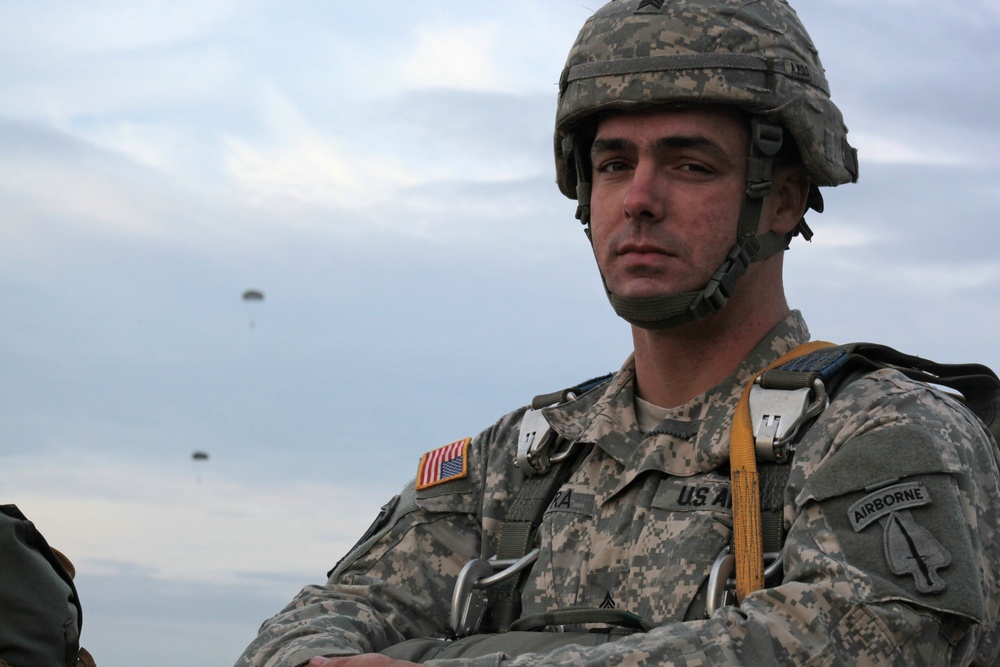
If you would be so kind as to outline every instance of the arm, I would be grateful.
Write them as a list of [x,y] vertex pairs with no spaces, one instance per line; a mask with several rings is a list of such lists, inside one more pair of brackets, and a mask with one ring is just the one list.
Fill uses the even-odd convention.
[[519,413],[513,414],[475,438],[469,448],[468,476],[417,493],[412,482],[383,509],[387,512],[329,574],[327,584],[305,587],[287,607],[263,624],[258,635],[236,663],[237,667],[296,667],[316,656],[347,656],[376,652],[386,647],[414,637],[440,636],[446,630],[454,581],[464,564],[481,555],[482,525],[491,526],[492,500],[484,509],[482,487],[486,466],[482,453],[491,451],[501,435],[518,423]]
[[[305,587],[287,607],[261,627],[260,633],[237,664],[273,667],[293,667],[304,663],[313,656],[342,656],[374,652],[408,638],[440,633],[448,617],[448,605],[455,576],[468,559],[478,556],[478,541],[467,537],[477,534],[476,520],[465,515],[439,516],[415,508],[397,518],[391,529],[362,554],[352,554],[350,561],[341,563],[325,585]],[[454,551],[457,546],[469,548],[473,553]]]

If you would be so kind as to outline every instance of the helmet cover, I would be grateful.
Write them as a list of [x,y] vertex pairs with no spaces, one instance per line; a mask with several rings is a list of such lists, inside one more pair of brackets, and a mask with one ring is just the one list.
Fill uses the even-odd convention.
[[577,163],[571,151],[588,149],[574,141],[574,134],[601,112],[636,110],[658,105],[714,104],[735,106],[780,124],[794,139],[811,183],[823,187],[857,181],[857,153],[846,140],[847,129],[839,109],[833,104],[818,53],[796,13],[785,0],[611,0],[585,23],[569,54],[560,82],[554,142],[558,185],[566,197],[577,198]]

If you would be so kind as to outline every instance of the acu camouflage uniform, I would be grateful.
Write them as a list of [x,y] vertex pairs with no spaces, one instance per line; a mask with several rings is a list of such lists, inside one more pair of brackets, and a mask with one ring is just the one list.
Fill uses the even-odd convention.
[[[809,338],[804,322],[795,312],[754,348],[735,374],[707,393],[674,410],[649,434],[638,430],[634,406],[634,368],[630,359],[610,382],[543,414],[556,431],[573,442],[594,444],[548,508],[540,530],[541,552],[522,595],[524,615],[575,606],[610,605],[638,613],[655,628],[595,646],[567,646],[545,653],[493,654],[471,659],[429,660],[428,665],[765,665],[989,665],[997,662],[1000,589],[1000,479],[992,443],[977,420],[945,394],[887,370],[874,372],[848,384],[799,441],[785,495],[784,581],[749,595],[739,607],[723,607],[709,619],[692,618],[696,594],[705,584],[714,559],[730,540],[732,527],[728,480],[729,432],[738,397],[753,373]],[[265,623],[237,666],[295,667],[313,657],[375,652],[409,638],[445,635],[455,577],[469,559],[492,556],[504,512],[523,477],[514,465],[522,409],[506,416],[471,442],[469,475],[415,493],[412,484],[387,507],[381,525],[337,566],[326,585],[306,587],[286,609]],[[856,530],[851,515],[875,492],[918,483],[929,502],[906,510],[912,534],[946,552],[948,564],[937,569],[943,584],[930,593],[919,575],[892,573],[886,555],[884,517]]]

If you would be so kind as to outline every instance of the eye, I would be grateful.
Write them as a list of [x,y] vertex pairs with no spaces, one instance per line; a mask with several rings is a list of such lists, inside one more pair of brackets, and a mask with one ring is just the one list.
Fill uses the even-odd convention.
[[608,159],[597,165],[596,171],[599,173],[611,173],[625,171],[631,168],[629,164],[625,161],[620,159]]
[[680,170],[698,174],[703,174],[707,175],[715,173],[714,170],[700,162],[686,162],[679,165]]

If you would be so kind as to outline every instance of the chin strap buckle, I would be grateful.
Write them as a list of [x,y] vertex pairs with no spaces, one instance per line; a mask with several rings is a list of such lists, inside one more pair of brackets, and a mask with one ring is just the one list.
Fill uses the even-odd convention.
[[719,311],[724,307],[733,294],[737,280],[747,271],[760,247],[759,239],[752,233],[731,248],[722,264],[714,274],[696,302],[690,308],[698,317]]

